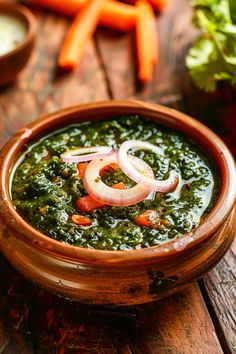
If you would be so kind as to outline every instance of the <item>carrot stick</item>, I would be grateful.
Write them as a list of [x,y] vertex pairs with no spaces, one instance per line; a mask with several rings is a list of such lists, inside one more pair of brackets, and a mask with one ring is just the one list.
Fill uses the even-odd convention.
[[75,205],[77,209],[81,212],[89,212],[95,209],[105,206],[105,204],[101,202],[98,201],[89,195],[85,196],[80,198],[76,200]]
[[88,163],[84,162],[80,162],[82,163],[78,163],[77,168],[78,172],[78,176],[81,178],[83,178],[88,165]]
[[76,67],[80,60],[83,54],[85,45],[87,41],[91,38],[96,28],[104,2],[106,0],[90,0],[78,13],[72,23],[69,29],[62,46],[59,54],[58,65],[63,69],[72,70]]
[[[154,10],[157,10],[159,12],[163,11],[168,4],[169,2],[169,0],[147,0],[152,6]],[[137,0],[125,0],[129,3],[132,4],[136,4]]]
[[138,9],[138,13],[136,25],[136,45],[137,49],[138,69],[138,77],[141,82],[144,83],[150,82],[153,76],[154,67],[157,62],[158,48],[158,41],[157,34],[155,26],[155,16],[152,8],[150,4],[145,0],[138,0],[136,4]]
[[[125,32],[134,29],[136,21],[137,11],[136,7],[128,4],[121,3],[117,1],[106,1],[102,7],[101,15],[99,21],[99,25],[113,29],[119,31]],[[56,12],[65,16],[74,17],[81,8],[85,5],[88,0],[27,0],[28,3],[48,9]]]
[[[98,201],[91,196],[89,195],[86,196],[78,198],[75,203],[77,209],[81,212],[89,212],[100,207],[102,207],[106,205],[105,203]],[[123,182],[120,182],[120,183],[113,185],[112,188],[119,189],[126,189],[126,187]]]
[[77,224],[75,225],[86,226],[90,226],[92,224],[92,220],[88,218],[81,215],[73,214],[71,218],[73,223]]
[[120,182],[112,186],[112,188],[118,189],[122,190],[127,188],[126,187],[124,183],[122,182]]
[[157,11],[162,12],[168,4],[169,2],[169,0],[148,0],[154,9],[159,10]]
[[27,0],[27,3],[29,3],[33,5],[42,7],[46,9],[51,10],[63,15],[71,17],[74,17],[77,13],[88,1],[86,0]]
[[119,167],[117,163],[110,163],[110,164],[105,166],[100,170],[99,175],[101,176],[105,176],[103,175],[107,172],[110,173],[114,173]]
[[130,5],[118,2],[119,1],[107,1],[104,5],[102,11],[99,23],[99,25],[123,32],[127,32],[135,28],[136,21],[137,17],[137,10],[135,6]]

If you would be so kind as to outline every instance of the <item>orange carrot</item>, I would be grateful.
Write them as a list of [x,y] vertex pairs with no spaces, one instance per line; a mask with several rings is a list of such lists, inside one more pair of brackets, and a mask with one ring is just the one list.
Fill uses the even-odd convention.
[[122,190],[127,188],[126,187],[124,183],[122,182],[120,182],[112,186],[112,188],[118,189]]
[[76,67],[80,60],[83,54],[85,45],[87,41],[91,38],[96,28],[104,2],[106,0],[91,0],[83,6],[76,16],[72,24],[69,29],[60,51],[59,55],[58,64],[61,69],[72,70]]
[[[105,203],[101,202],[98,201],[91,196],[89,195],[86,196],[78,198],[75,203],[77,209],[81,212],[89,212],[100,207],[102,207],[106,205]],[[126,189],[126,187],[123,182],[120,182],[120,183],[113,185],[112,188],[119,189]]]
[[78,163],[77,168],[79,177],[82,178],[84,177],[85,172],[88,165],[88,163],[84,162],[80,162],[82,163]]
[[[99,21],[99,25],[113,29],[119,31],[125,32],[134,29],[136,21],[137,11],[136,7],[128,4],[117,2],[119,1],[106,1],[103,5]],[[88,0],[27,0],[28,3],[45,8],[66,16],[73,17],[77,14],[80,9],[85,5]]]
[[56,12],[63,15],[71,17],[74,17],[81,8],[86,4],[87,0],[27,0],[27,3],[29,3],[33,5],[42,7]]
[[169,0],[148,0],[153,7],[155,9],[159,11],[160,12],[162,12],[168,4],[169,2]]
[[85,226],[90,226],[92,224],[92,220],[88,218],[81,215],[73,214],[71,218],[74,224],[75,223],[76,225]]
[[156,211],[152,210],[148,210],[143,213],[139,215],[134,219],[135,223],[141,226],[152,228],[156,228],[160,226],[160,219],[159,215]]
[[154,68],[157,61],[158,49],[158,45],[157,34],[155,26],[155,16],[152,8],[150,4],[145,0],[138,0],[136,4],[138,9],[138,13],[136,25],[136,44],[137,48],[138,70],[138,77],[141,82],[144,83],[150,82],[153,76]]
[[110,163],[110,164],[105,166],[100,170],[99,175],[102,176],[107,172],[110,173],[114,173],[118,168],[118,164],[116,163]]
[[90,195],[86,195],[88,196],[80,197],[80,198],[76,200],[75,205],[77,209],[81,212],[89,212],[100,207],[103,207],[105,204],[96,200],[92,197]]
[[116,1],[108,1],[104,4],[99,22],[99,25],[120,31],[125,32],[127,32],[135,28],[136,21],[137,17],[137,10],[135,6],[130,5],[126,4]]
[[[169,0],[146,0],[152,5],[153,9],[158,10],[158,12],[159,12],[163,11],[168,4],[169,2]],[[137,0],[127,0],[128,3],[132,4],[136,4]]]

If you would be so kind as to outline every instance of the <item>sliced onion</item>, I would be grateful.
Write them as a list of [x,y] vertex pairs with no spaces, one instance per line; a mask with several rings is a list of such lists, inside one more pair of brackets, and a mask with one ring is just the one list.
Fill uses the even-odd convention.
[[128,154],[128,150],[132,148],[150,150],[158,154],[164,155],[163,154],[162,150],[158,147],[150,143],[137,140],[128,140],[121,144],[120,148],[118,152],[118,164],[125,174],[131,179],[137,183],[139,183],[148,187],[152,190],[165,193],[173,191],[176,187],[178,183],[179,179],[179,174],[175,171],[170,171],[169,176],[166,180],[159,180],[153,179],[146,175],[145,171],[140,171],[132,164]]
[[[85,188],[89,194],[95,199],[109,205],[114,206],[127,206],[132,205],[138,203],[142,201],[150,194],[151,190],[150,188],[140,184],[136,184],[134,187],[121,190],[110,187],[105,184],[101,179],[99,173],[102,168],[107,165],[111,163],[117,163],[117,154],[113,153],[111,156],[104,158],[94,160],[89,163],[86,170],[83,181]],[[150,179],[154,178],[153,172],[150,166],[142,160],[134,156],[130,156],[129,158],[132,166],[135,166],[136,169],[141,169]]]
[[63,162],[74,162],[76,163],[85,161],[89,161],[91,160],[108,156],[113,153],[113,151],[112,147],[106,146],[98,146],[94,147],[81,147],[79,148],[66,151],[60,156]]

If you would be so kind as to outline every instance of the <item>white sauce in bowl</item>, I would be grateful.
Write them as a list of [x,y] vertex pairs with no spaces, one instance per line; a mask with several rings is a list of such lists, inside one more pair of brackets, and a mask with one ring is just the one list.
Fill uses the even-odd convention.
[[16,46],[22,42],[26,36],[27,31],[26,28],[25,24],[17,18],[13,16],[6,14],[4,14],[0,13],[0,56],[4,55],[8,53],[13,50]]

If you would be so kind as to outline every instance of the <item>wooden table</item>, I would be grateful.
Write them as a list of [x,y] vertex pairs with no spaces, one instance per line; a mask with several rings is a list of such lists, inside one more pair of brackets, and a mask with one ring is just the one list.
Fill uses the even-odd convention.
[[[236,242],[231,249],[216,267],[198,283],[194,283],[182,292],[158,302],[127,308],[119,308],[87,307],[58,298],[29,283],[0,255],[0,353],[9,354],[27,353],[46,354],[55,353],[60,354],[95,353],[108,354],[119,353],[123,354],[200,353],[207,354],[232,353],[236,352]],[[134,61],[134,33],[120,34],[101,29],[97,30],[94,40],[88,43],[80,66],[72,73],[63,75],[56,70],[56,60],[61,42],[69,24],[69,20],[51,13],[34,10],[38,23],[38,33],[36,46],[31,59],[14,84],[0,91],[0,144],[2,145],[11,135],[28,122],[43,114],[58,109],[83,102],[115,98],[135,98],[151,101],[170,106],[194,115],[209,124],[213,121],[218,128],[223,124],[224,130],[218,131],[231,146],[235,148],[236,135],[235,128],[224,117],[226,107],[236,114],[236,100],[232,93],[224,90],[216,95],[205,95],[197,91],[190,81],[185,68],[184,59],[186,51],[196,34],[190,23],[191,11],[187,0],[172,0],[164,14],[157,16],[157,24],[160,40],[160,57],[153,81],[146,88],[139,88],[136,79]]]

